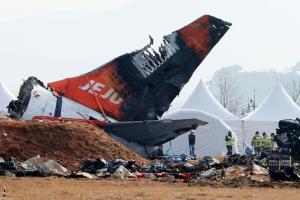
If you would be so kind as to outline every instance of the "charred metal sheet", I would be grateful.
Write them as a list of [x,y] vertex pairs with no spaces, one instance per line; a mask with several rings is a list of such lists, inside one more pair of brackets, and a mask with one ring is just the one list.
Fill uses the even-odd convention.
[[165,143],[173,139],[182,134],[195,129],[200,125],[205,125],[208,123],[203,121],[195,119],[184,119],[182,120],[153,120],[145,121],[123,122],[118,122],[112,123],[105,127],[101,127],[108,133],[113,135],[124,139],[130,142],[139,143],[137,144],[152,146],[157,146]]
[[26,111],[28,105],[31,97],[31,93],[33,88],[34,88],[34,85],[39,85],[43,87],[45,87],[43,83],[41,81],[34,77],[30,77],[21,85],[17,99],[10,102],[10,103],[8,106],[8,111],[10,115],[10,117],[15,118],[21,118]]
[[300,161],[300,119],[296,118],[295,120],[291,119],[280,120],[278,123],[278,129],[276,129],[276,134],[274,134],[272,139],[277,145],[277,149],[270,151],[264,149],[261,154],[266,157],[270,178],[274,180],[300,180],[299,173],[299,166],[298,162]]
[[169,106],[172,101],[179,93],[184,84],[188,82],[192,74],[207,55],[228,30],[231,24],[215,17],[206,15],[196,20],[190,24],[176,31],[169,35],[165,36],[162,43],[157,51],[152,49],[153,39],[150,37],[150,44],[140,50],[127,54],[123,55],[96,69],[81,76],[70,78],[55,82],[49,83],[49,87],[53,90],[62,93],[66,97],[90,108],[94,110],[100,111],[99,104],[100,103],[107,115],[119,121],[142,120],[152,120],[156,119],[168,110]]
[[295,118],[297,119],[291,119],[279,120],[278,125],[279,129],[276,129],[276,134],[274,138],[274,139],[277,144],[279,150],[287,152],[292,156],[294,160],[300,161],[300,118]]

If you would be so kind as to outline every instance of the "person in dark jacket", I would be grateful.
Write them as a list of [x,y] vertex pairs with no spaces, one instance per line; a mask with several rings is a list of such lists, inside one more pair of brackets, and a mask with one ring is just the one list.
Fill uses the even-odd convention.
[[195,156],[195,142],[196,136],[195,138],[194,130],[192,130],[189,135],[188,137],[189,141],[189,145],[190,153],[191,156]]

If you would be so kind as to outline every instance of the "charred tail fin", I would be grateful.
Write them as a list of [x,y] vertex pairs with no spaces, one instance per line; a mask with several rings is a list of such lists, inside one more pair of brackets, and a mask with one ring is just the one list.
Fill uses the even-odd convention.
[[186,26],[165,37],[157,52],[151,48],[151,43],[140,50],[127,54],[123,55],[100,67],[82,76],[70,78],[55,82],[49,83],[50,88],[61,93],[66,97],[92,109],[100,112],[100,107],[95,99],[95,95],[107,115],[120,121],[155,119],[163,114],[168,109],[170,104],[179,92],[184,84],[188,82],[192,74],[198,66],[212,49],[228,30],[231,24],[212,16],[205,15]]

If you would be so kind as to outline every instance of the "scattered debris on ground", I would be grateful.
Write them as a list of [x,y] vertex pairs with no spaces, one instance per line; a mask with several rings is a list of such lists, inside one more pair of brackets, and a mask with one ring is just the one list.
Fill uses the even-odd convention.
[[61,165],[53,160],[44,161],[41,157],[37,156],[20,163],[14,158],[0,158],[0,175],[21,177],[26,176],[42,177],[51,176],[62,176],[66,178],[85,178],[95,180],[110,179],[108,180],[119,179],[133,179],[131,180],[146,179],[156,181],[174,183],[186,183],[191,186],[234,187],[257,187],[280,188],[300,188],[300,182],[294,181],[275,181],[270,178],[267,169],[252,162],[249,166],[243,165],[233,165],[226,159],[220,161],[207,156],[194,165],[188,162],[171,162],[161,159],[152,161],[151,164],[139,164],[134,160],[125,161],[127,160],[118,159],[108,162],[104,159],[86,160],[78,170],[71,172]]
[[[198,160],[185,154],[158,157],[154,160],[148,161],[135,154],[103,132],[91,125],[83,123],[69,122],[29,121],[0,120],[0,143],[1,147],[0,154],[0,175],[21,177],[26,176],[42,177],[51,176],[62,176],[67,178],[108,179],[146,179],[157,181],[175,183],[175,182],[186,183],[190,186],[235,187],[269,187],[274,188],[289,187],[300,188],[299,175],[300,168],[298,162],[292,162],[289,156],[287,158],[290,162],[290,171],[283,170],[279,167],[278,170],[286,175],[284,180],[274,176],[274,166],[269,164],[274,162],[274,156],[277,151],[267,154],[258,156],[246,155],[241,156],[237,154],[231,156],[219,158],[218,159],[206,156]],[[277,163],[288,163],[281,156]]]

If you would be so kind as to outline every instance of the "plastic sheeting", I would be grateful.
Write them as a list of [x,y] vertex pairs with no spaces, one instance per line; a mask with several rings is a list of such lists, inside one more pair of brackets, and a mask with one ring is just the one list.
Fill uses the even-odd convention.
[[48,160],[45,164],[47,166],[49,170],[52,174],[65,175],[68,173],[68,170],[64,167],[56,162],[57,161],[52,160]]
[[38,170],[44,173],[49,173],[50,171],[49,169],[45,164],[42,158],[38,155],[38,156],[31,158],[27,160],[22,163],[22,167],[27,170]]
[[[226,155],[227,151],[225,144],[225,138],[229,130],[232,130],[226,123],[219,118],[206,112],[193,109],[185,109],[171,113],[165,114],[161,117],[164,119],[189,119],[193,118],[202,120],[208,122],[208,124],[204,126],[200,126],[195,130],[196,140],[195,148],[195,152],[197,156],[207,156]],[[188,138],[189,132],[184,134],[171,141],[171,145],[168,143],[164,144],[164,152],[170,154],[189,154],[189,147]],[[233,152],[238,152],[237,141],[233,148]],[[233,134],[236,139],[236,141],[241,139],[233,131]]]

